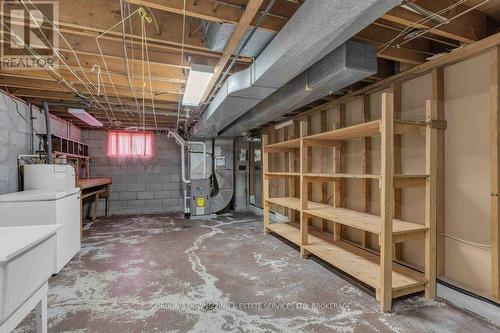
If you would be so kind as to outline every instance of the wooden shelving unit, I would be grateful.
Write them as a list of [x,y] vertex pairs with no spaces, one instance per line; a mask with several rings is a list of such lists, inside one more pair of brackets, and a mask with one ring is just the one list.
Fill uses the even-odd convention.
[[[298,245],[304,258],[311,254],[316,256],[375,289],[382,311],[390,311],[393,298],[425,290],[426,298],[431,299],[435,297],[436,289],[436,208],[435,204],[436,186],[436,140],[437,130],[435,105],[428,101],[425,122],[411,122],[394,120],[393,94],[385,92],[382,96],[382,119],[308,136],[306,122],[300,122],[300,138],[268,145],[268,136],[263,134],[264,204],[264,227],[266,233],[272,232],[281,236]],[[313,173],[307,170],[308,160],[307,148],[311,146],[325,146],[340,150],[343,141],[372,136],[381,136],[381,166],[379,174]],[[342,207],[338,195],[338,184],[346,179],[374,180],[379,182],[381,216],[352,210]],[[394,135],[422,135],[426,137],[426,173],[422,175],[403,175],[394,173]],[[416,223],[394,218],[394,190],[409,187],[425,187],[425,222]],[[395,244],[418,239],[425,240],[425,272],[421,273],[394,262],[393,248]],[[342,225],[378,235],[380,250],[377,254],[342,240],[341,229]],[[300,177],[300,197],[269,198],[269,180],[279,178],[293,178]],[[269,172],[269,153],[287,153],[300,155],[300,172]],[[334,206],[308,200],[309,194],[308,186],[309,182],[331,182],[335,183]],[[300,213],[300,223],[270,223],[270,205],[278,205]],[[310,218],[317,218],[333,223],[333,234],[315,230],[309,223]],[[341,158],[336,153],[335,159]]]

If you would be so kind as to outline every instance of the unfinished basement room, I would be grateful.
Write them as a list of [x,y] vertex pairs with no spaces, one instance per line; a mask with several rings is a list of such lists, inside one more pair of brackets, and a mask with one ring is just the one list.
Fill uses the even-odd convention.
[[94,332],[387,333],[499,333],[500,323],[500,0],[0,0],[0,305],[0,333]]

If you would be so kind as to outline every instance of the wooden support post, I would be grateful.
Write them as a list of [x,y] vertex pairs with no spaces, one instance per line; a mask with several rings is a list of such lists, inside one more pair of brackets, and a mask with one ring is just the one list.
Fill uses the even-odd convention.
[[[372,174],[371,161],[371,137],[365,137],[363,140],[363,170],[362,170],[364,174]],[[363,204],[363,212],[368,213],[370,212],[371,198],[371,188],[372,184],[371,179],[366,178],[362,180],[363,184]],[[363,122],[370,122],[370,95],[365,94],[363,97]],[[370,248],[371,244],[371,234],[367,231],[363,232],[362,246],[366,248]]]
[[[287,170],[289,163],[288,159],[290,155],[286,152],[281,152],[279,155],[280,164],[280,168],[279,170],[284,172]],[[288,197],[289,195],[288,181],[287,179],[283,179],[281,180],[280,181],[280,192],[279,196],[282,197]],[[286,141],[289,139],[288,134],[288,129],[289,128],[285,127],[279,130],[283,134],[281,135],[280,136],[281,140],[279,141]],[[283,211],[285,216],[290,216],[290,211],[293,210],[288,208],[284,207],[283,206]]]
[[269,144],[269,138],[267,134],[263,134],[261,139],[262,147],[262,174],[263,184],[262,188],[263,206],[263,213],[264,233],[267,234],[269,233],[268,227],[270,223],[270,208],[268,200],[269,198],[269,180],[265,175],[269,170],[269,153],[264,150],[264,147]]
[[[325,203],[328,198],[328,183],[326,182],[322,182],[321,185],[321,203]],[[321,132],[323,132],[327,131],[327,112],[326,110],[322,110],[320,114],[321,120]],[[324,148],[322,148],[322,155],[321,159],[323,164],[322,167],[322,172],[326,172],[326,168],[327,156]],[[327,230],[327,227],[328,221],[324,219],[321,220],[320,231],[323,231],[322,232]]]
[[500,227],[499,223],[500,209],[499,195],[500,181],[500,137],[499,133],[500,119],[499,113],[500,109],[500,52],[499,46],[495,46],[490,52],[491,73],[490,92],[491,114],[490,118],[491,134],[490,132],[491,140],[490,146],[491,152],[491,292],[492,296],[496,301],[500,301]]
[[392,229],[393,219],[393,195],[394,197],[393,182],[394,150],[394,96],[390,93],[382,93],[382,100],[381,140],[381,162],[380,185],[381,223],[380,246],[380,265],[379,294],[381,310],[385,312],[390,311],[392,307],[392,281],[393,237]]
[[[401,151],[402,135],[396,134],[394,137],[394,174],[402,174]],[[394,97],[394,118],[400,121],[401,117],[401,83],[396,82],[391,85],[391,91]],[[394,190],[394,217],[400,219],[401,215],[402,189],[398,188]],[[402,258],[403,247],[403,243],[394,243],[394,258],[398,260]]]
[[[437,215],[436,219],[437,255],[437,276],[445,276],[445,189],[445,133],[444,129],[438,129],[436,147],[437,151],[436,162],[437,166],[436,185],[436,203]],[[437,112],[436,119],[440,121],[445,121],[444,98],[444,70],[441,68],[435,68],[432,72],[432,98],[436,103]]]
[[[345,153],[346,143],[341,141],[340,145],[335,146],[334,151],[334,173],[342,173],[345,169]],[[345,179],[337,179],[334,184],[334,207],[345,207]],[[337,129],[345,127],[346,121],[346,115],[345,104],[339,102],[336,116],[335,129]],[[342,236],[342,225],[334,222],[334,240],[339,241]]]
[[[307,163],[306,168],[307,166],[307,172],[312,172],[312,148],[313,147],[309,146],[306,148],[307,154]],[[302,136],[302,126],[301,129],[301,137],[304,136],[313,134],[312,125],[312,116],[307,116],[306,120],[307,120],[306,134]],[[307,186],[308,196],[307,200],[312,200],[313,187],[312,183],[307,183],[306,186]],[[313,220],[309,218],[308,221],[309,225],[311,225]],[[302,162],[301,160],[301,164],[302,166]]]
[[428,100],[426,104],[426,120],[427,124],[426,131],[426,173],[427,175],[425,191],[425,225],[429,228],[425,237],[425,264],[424,262],[426,283],[425,288],[425,295],[426,299],[434,299],[436,295],[436,206],[436,189],[437,166],[436,161],[437,149],[437,129],[431,127],[431,122],[437,118],[437,102],[434,100]]
[[93,208],[92,213],[92,222],[96,222],[95,221],[97,217],[97,210],[99,202],[100,194],[98,193],[95,194],[94,202],[92,208]]
[[[309,156],[307,147],[304,146],[302,138],[301,140],[300,149],[300,196],[301,206],[300,223],[301,243],[300,247],[301,253],[302,258],[307,258],[307,253],[304,246],[308,244],[308,239],[309,219],[304,215],[303,211],[307,209],[308,207],[309,194],[308,183],[304,181],[304,173],[307,173],[310,169],[308,168],[309,162]],[[308,132],[307,127],[307,122],[300,122],[300,134],[301,138],[307,135]]]

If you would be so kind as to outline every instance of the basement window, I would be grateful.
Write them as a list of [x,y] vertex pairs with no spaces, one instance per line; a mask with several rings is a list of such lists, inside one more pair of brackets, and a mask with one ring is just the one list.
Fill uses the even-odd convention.
[[154,157],[154,134],[151,132],[137,132],[115,131],[108,131],[108,157],[130,157],[147,158]]

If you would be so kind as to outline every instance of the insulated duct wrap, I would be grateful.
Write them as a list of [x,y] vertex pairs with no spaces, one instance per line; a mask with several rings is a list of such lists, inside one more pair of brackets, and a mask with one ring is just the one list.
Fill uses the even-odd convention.
[[197,124],[193,127],[191,135],[195,137],[216,137],[219,132],[276,91],[281,87],[343,44],[353,36],[392,8],[401,2],[397,0],[309,0],[304,2],[295,14],[262,52],[250,67],[229,77],[219,91]]

